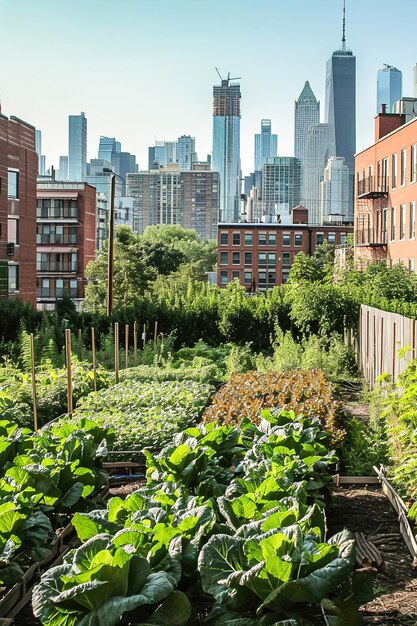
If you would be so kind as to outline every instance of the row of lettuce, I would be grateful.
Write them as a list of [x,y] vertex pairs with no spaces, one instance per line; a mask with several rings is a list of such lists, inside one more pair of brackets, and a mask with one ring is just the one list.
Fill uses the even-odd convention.
[[198,607],[205,603],[205,625],[219,626],[235,624],[241,626],[283,624],[290,626],[330,623],[353,626],[360,621],[358,605],[372,597],[369,575],[355,571],[355,545],[353,537],[347,530],[327,539],[324,508],[329,495],[330,471],[336,460],[328,435],[317,418],[296,416],[294,412],[264,411],[258,425],[245,417],[239,427],[209,423],[184,429],[157,455],[147,451],[147,483],[125,499],[112,497],[105,508],[75,514],[72,521],[82,545],[67,554],[62,565],[50,569],[42,578],[33,595],[34,613],[45,626],[111,626],[117,623],[192,626],[198,623]]
[[77,425],[67,424],[53,424],[50,429],[36,432],[20,428],[14,423],[3,420],[0,424],[0,585],[10,586],[19,581],[28,565],[49,558],[58,530],[69,523],[73,511],[81,511],[91,506],[91,499],[106,482],[107,474],[101,467],[101,461],[107,454],[107,441],[112,444],[112,432],[86,420],[81,420]]

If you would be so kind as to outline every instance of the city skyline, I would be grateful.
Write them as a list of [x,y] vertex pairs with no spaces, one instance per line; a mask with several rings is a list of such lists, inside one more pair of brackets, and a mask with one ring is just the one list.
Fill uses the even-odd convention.
[[[42,2],[0,0],[0,18],[8,25],[0,43],[0,53],[5,60],[13,49],[13,62],[4,64],[0,78],[0,95],[3,114],[19,116],[41,130],[46,165],[59,165],[59,155],[66,154],[68,115],[85,111],[88,122],[87,159],[96,158],[99,135],[118,137],[127,151],[137,155],[140,169],[147,169],[147,150],[156,140],[174,140],[184,134],[195,137],[198,158],[203,161],[211,151],[212,87],[217,81],[215,66],[225,75],[239,76],[242,96],[241,143],[242,172],[247,175],[252,170],[254,146],[253,139],[262,118],[271,119],[274,130],[279,136],[279,156],[292,156],[294,131],[293,104],[308,79],[318,100],[324,101],[326,61],[341,44],[343,0],[259,0],[235,0],[194,3],[189,0],[153,3],[122,0],[116,5],[106,0],[74,0],[70,6],[62,0],[46,0]],[[353,50],[357,60],[357,151],[372,144],[377,70],[387,61],[403,72],[403,96],[413,96],[413,66],[417,60],[417,49],[398,45],[400,41],[413,41],[413,27],[417,18],[417,2],[405,0],[399,20],[388,19],[392,8],[387,0],[346,1],[346,46]],[[123,41],[123,46],[113,46],[111,56],[99,64],[94,49],[111,37]],[[168,36],[181,27],[188,33],[183,42]],[[263,29],[252,29],[257,13]],[[249,14],[248,35],[237,23],[245,24]],[[16,38],[25,43],[16,48]],[[76,31],[78,46],[73,46]],[[109,90],[109,75],[113,84]]]

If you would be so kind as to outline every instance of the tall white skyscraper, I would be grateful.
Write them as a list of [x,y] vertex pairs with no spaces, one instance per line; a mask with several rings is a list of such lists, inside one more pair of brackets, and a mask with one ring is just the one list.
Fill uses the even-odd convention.
[[414,98],[417,98],[417,62],[413,67],[413,94]]
[[268,158],[277,156],[277,147],[278,137],[276,134],[272,134],[271,121],[270,119],[261,119],[261,130],[260,134],[255,134],[255,150],[254,171],[262,171],[263,166]]
[[176,159],[178,163],[179,169],[182,171],[191,171],[193,163],[197,160],[195,150],[195,138],[190,136],[183,135],[178,138],[176,149]]
[[401,99],[402,95],[402,72],[395,67],[385,64],[384,67],[378,71],[377,80],[377,114],[381,112],[382,105],[385,104],[387,108],[387,112],[392,113],[394,103]]
[[304,168],[303,183],[301,197],[301,204],[305,206],[309,212],[309,222],[312,224],[321,224],[320,192],[321,190],[321,183],[324,177],[324,170],[330,157],[335,155],[335,143],[334,126],[327,124],[318,124],[308,129],[304,163]]
[[84,112],[79,115],[69,115],[69,148],[68,159],[69,179],[72,183],[78,181],[85,182],[87,173],[86,165],[87,157],[87,119]]
[[240,84],[231,82],[229,73],[228,79],[221,79],[221,85],[213,86],[213,138],[212,161],[212,170],[220,173],[220,222],[234,222],[238,220],[240,206],[240,178],[241,174],[240,157]]
[[311,88],[309,81],[306,81],[302,91],[298,99],[295,104],[294,149],[294,156],[300,160],[302,165],[305,156],[308,129],[320,123],[320,103],[316,98]]
[[324,179],[321,183],[321,223],[329,221],[331,215],[340,215],[345,220],[348,212],[349,171],[343,157],[338,157],[332,156],[328,161],[327,165],[324,170]]
[[61,181],[68,181],[68,156],[63,155],[59,157],[59,167],[56,176],[56,180]]
[[35,145],[36,151],[38,158],[38,174],[42,176],[45,175],[46,171],[45,157],[42,153],[42,135],[41,130],[37,129],[35,131]]

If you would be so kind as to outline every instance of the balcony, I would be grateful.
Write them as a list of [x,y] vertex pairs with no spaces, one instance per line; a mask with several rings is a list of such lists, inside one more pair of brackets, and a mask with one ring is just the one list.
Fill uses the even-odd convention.
[[388,191],[389,187],[388,182],[388,176],[381,177],[371,176],[357,182],[357,197],[364,199],[374,199],[383,198],[388,196]]
[[52,244],[69,245],[77,245],[78,241],[77,235],[65,235],[41,234],[37,234],[36,244],[41,244],[54,245]]
[[69,273],[78,271],[78,262],[68,262],[46,261],[37,262],[37,268],[36,268],[38,272],[50,272]]
[[77,289],[69,288],[71,289],[67,289],[41,288],[37,288],[37,299],[52,299],[63,298],[64,295],[69,295],[70,298],[77,298],[78,296]]
[[388,238],[387,235],[387,230],[382,231],[377,229],[367,228],[368,229],[357,230],[355,234],[355,242],[357,246],[374,247],[382,247],[387,245]]

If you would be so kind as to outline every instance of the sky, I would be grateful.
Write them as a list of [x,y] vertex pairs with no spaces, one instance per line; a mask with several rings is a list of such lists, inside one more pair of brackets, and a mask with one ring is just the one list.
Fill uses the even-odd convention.
[[[88,122],[87,158],[97,158],[99,135],[113,136],[122,143],[122,149],[137,155],[140,168],[147,169],[147,148],[157,140],[175,140],[182,134],[195,136],[199,160],[205,160],[212,144],[212,88],[219,80],[215,67],[225,76],[240,77],[241,93],[241,150],[242,170],[245,175],[253,170],[254,134],[259,131],[261,118],[271,118],[273,131],[278,134],[278,155],[287,157],[294,154],[294,105],[307,79],[321,105],[321,117],[324,122],[325,69],[328,58],[341,45],[343,0],[0,0],[0,97],[3,114],[18,116],[42,130],[42,149],[47,165],[58,166],[59,155],[68,153],[68,116],[85,112]],[[395,66],[403,72],[403,96],[413,96],[412,69],[417,60],[417,0],[402,0],[400,6],[389,0],[346,0],[346,43],[356,56],[357,76],[357,152],[373,142],[377,71],[385,63]]]

